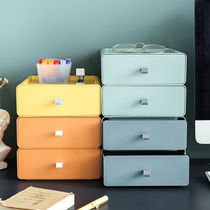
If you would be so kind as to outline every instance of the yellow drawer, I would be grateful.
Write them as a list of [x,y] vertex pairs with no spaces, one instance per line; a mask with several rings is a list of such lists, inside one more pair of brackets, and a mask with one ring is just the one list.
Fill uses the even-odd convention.
[[40,84],[37,76],[31,76],[17,86],[16,92],[17,96],[17,114],[22,117],[45,116],[99,116],[101,113],[101,88],[99,79],[95,76],[85,76],[85,85],[76,85],[77,77],[72,75],[68,84]]

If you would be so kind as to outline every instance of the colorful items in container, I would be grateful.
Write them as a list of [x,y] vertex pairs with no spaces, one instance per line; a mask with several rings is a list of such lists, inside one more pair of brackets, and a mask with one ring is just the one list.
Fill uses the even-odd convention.
[[70,58],[67,58],[63,59],[39,59],[39,64],[71,64],[71,59]]
[[40,59],[38,64],[37,65],[38,74],[40,83],[68,83],[69,79],[69,76],[71,72],[71,69],[72,63],[70,58],[66,58],[64,59]]

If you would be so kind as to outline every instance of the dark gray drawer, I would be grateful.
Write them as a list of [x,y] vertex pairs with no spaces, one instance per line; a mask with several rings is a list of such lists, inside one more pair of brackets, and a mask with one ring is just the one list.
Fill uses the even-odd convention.
[[106,150],[185,150],[187,146],[187,123],[184,118],[174,119],[128,119],[108,118],[103,119],[103,148]]
[[135,155],[108,155],[104,157],[104,185],[107,186],[185,186],[189,184],[189,157],[185,155],[151,155],[147,156]]

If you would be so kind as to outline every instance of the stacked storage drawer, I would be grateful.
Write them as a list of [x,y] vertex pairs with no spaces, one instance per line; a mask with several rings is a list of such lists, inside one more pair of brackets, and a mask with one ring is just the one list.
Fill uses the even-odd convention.
[[99,116],[101,113],[101,91],[100,82],[98,78],[94,76],[86,76],[84,85],[76,85],[77,77],[72,75],[68,84],[40,84],[36,75],[28,78],[17,87],[17,112],[19,116],[17,123],[17,140],[19,148],[17,154],[17,170],[19,179],[98,179],[101,175],[101,151],[99,148],[101,144],[101,120]]
[[186,81],[186,55],[180,52],[171,49],[169,53],[156,54],[130,53],[115,53],[110,49],[105,49],[101,51],[102,79],[103,86],[102,91],[102,113],[105,117],[103,120],[103,144],[104,152],[103,156],[104,172],[104,182],[105,186],[181,186],[188,185],[189,179],[189,159],[185,152],[187,145],[187,122],[183,117],[186,111],[186,89],[183,85]]

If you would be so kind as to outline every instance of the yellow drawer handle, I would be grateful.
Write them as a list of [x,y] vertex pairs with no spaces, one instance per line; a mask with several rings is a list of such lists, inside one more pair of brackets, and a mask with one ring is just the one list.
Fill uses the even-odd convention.
[[55,105],[62,105],[63,104],[63,100],[60,98],[56,98],[55,101]]
[[62,130],[59,130],[55,131],[55,136],[63,136],[63,131]]
[[151,170],[143,170],[142,172],[144,177],[151,177]]
[[143,97],[140,101],[140,104],[143,105],[148,105],[148,99],[144,98]]
[[56,168],[63,168],[63,163],[61,162],[56,162]]

